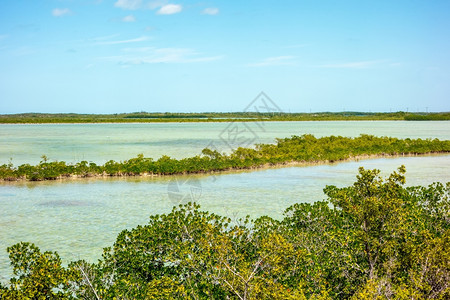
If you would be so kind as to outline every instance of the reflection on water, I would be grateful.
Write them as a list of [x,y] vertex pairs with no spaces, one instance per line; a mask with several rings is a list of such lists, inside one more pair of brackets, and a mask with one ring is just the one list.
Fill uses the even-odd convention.
[[[404,163],[407,169],[407,185],[426,185],[436,181],[446,182],[450,180],[450,155],[436,155],[438,156],[388,158],[312,166],[279,168],[208,175],[194,175],[196,185],[184,184],[189,177],[183,176],[177,177],[177,189],[173,188],[174,177],[143,177],[121,178],[83,179],[60,181],[3,183],[0,187],[0,274],[5,278],[10,276],[9,262],[5,248],[20,241],[28,241],[37,244],[42,250],[57,250],[65,261],[84,259],[93,261],[101,256],[102,247],[111,246],[120,230],[147,223],[149,215],[169,212],[174,204],[187,202],[192,199],[189,195],[194,187],[197,202],[201,205],[202,209],[236,218],[248,215],[255,217],[267,215],[277,218],[281,217],[283,209],[297,202],[313,202],[324,198],[322,191],[326,185],[346,186],[353,183],[359,166],[382,169],[382,175],[387,175]],[[170,198],[170,193],[174,193],[182,197]]]

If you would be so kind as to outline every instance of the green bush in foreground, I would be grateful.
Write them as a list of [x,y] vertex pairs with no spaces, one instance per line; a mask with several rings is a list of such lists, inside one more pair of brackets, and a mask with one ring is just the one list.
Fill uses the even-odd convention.
[[8,248],[15,276],[7,286],[0,287],[0,299],[448,299],[450,295],[450,205],[449,198],[450,184],[435,183],[427,187],[405,187],[404,166],[386,178],[381,178],[378,170],[366,170],[361,167],[355,184],[342,188],[328,186],[323,190],[329,199],[312,204],[300,203],[288,208],[282,221],[265,216],[255,220],[241,219],[236,221],[203,211],[195,204],[180,205],[167,214],[151,216],[148,224],[121,232],[113,246],[104,250],[103,256],[98,263],[90,264],[83,261],[72,262],[64,268],[56,252],[42,252],[33,244],[20,243]]
[[38,165],[32,166],[26,163],[15,168],[11,163],[0,165],[0,179],[7,180],[14,180],[23,179],[35,181],[46,180],[68,177],[74,175],[85,177],[102,175],[111,176],[135,176],[144,174],[159,175],[186,174],[219,171],[234,169],[242,169],[293,162],[315,162],[338,161],[365,155],[400,155],[411,154],[444,153],[450,152],[450,141],[441,141],[437,139],[400,139],[388,137],[377,137],[369,135],[364,135],[354,138],[335,136],[316,138],[312,135],[302,135],[289,138],[277,139],[277,144],[259,144],[254,148],[238,148],[228,155],[217,152],[207,148],[202,151],[202,155],[178,160],[167,156],[163,156],[157,160],[146,158],[141,154],[134,158],[121,162],[111,160],[100,166],[92,162],[82,161],[75,164],[67,164],[63,162],[49,162],[45,155]]

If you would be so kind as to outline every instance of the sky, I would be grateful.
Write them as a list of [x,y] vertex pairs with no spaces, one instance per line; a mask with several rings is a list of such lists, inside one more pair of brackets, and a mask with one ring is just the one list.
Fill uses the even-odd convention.
[[355,0],[341,1],[309,0],[260,1],[246,0],[237,1],[197,0],[1,0],[0,5],[0,113],[46,112],[53,113],[113,113],[145,111],[150,112],[214,112],[243,111],[262,90],[283,112],[356,111],[378,112],[401,111],[450,111],[450,1],[446,0]]

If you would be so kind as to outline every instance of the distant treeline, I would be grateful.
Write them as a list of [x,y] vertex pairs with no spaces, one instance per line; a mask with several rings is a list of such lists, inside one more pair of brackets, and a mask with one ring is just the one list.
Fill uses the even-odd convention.
[[197,118],[208,118],[210,117],[206,114],[201,114],[191,113],[187,114],[181,113],[176,114],[174,113],[132,113],[124,116],[124,118],[129,119],[143,119],[147,118],[158,119],[158,118],[165,119],[177,119],[192,118],[196,119]]
[[118,123],[141,122],[229,122],[237,120],[247,122],[254,121],[255,119],[267,121],[322,121],[345,120],[450,120],[450,113],[409,113],[405,112],[383,113],[357,112],[330,112],[308,113],[297,113],[269,112],[264,113],[252,112],[233,112],[219,113],[215,112],[195,113],[171,113],[169,112],[163,113],[135,112],[133,113],[107,114],[73,114],[75,113],[63,114],[32,113],[14,114],[6,114],[0,115],[0,123]]
[[267,165],[273,165],[294,162],[329,162],[338,161],[365,155],[390,155],[440,153],[450,152],[450,140],[441,141],[437,139],[401,139],[389,137],[377,137],[365,134],[355,138],[336,136],[317,138],[312,135],[302,135],[289,138],[277,139],[275,144],[259,144],[254,148],[238,148],[230,154],[226,154],[206,148],[202,151],[202,155],[181,159],[175,159],[168,156],[163,156],[157,160],[145,157],[141,154],[134,158],[119,162],[111,160],[102,165],[98,165],[93,162],[83,161],[73,164],[68,164],[63,161],[49,161],[44,155],[41,162],[37,165],[24,164],[17,167],[11,163],[0,165],[0,179],[7,180],[15,180],[22,179],[34,181],[58,179],[74,175],[82,177],[97,176],[134,176],[147,174],[152,175],[164,175],[198,173],[252,168]]
[[420,121],[425,120],[423,121],[432,120],[430,121],[437,120],[450,120],[450,113],[440,113],[438,114],[410,114],[405,116],[405,120],[412,121]]

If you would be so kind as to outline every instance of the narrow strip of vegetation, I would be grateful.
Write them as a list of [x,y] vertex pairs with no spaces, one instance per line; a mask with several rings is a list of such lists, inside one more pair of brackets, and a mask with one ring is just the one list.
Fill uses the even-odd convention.
[[73,164],[68,164],[63,161],[49,162],[46,157],[37,165],[24,164],[16,167],[11,163],[0,165],[0,180],[18,180],[22,179],[32,181],[49,180],[73,176],[85,177],[98,176],[123,176],[183,174],[198,173],[255,168],[265,165],[274,165],[295,162],[305,163],[332,162],[354,158],[361,156],[382,155],[386,156],[437,153],[450,153],[450,140],[441,141],[437,139],[401,139],[389,137],[377,137],[369,135],[364,135],[354,138],[335,136],[316,138],[312,135],[304,135],[276,140],[276,144],[259,144],[254,148],[238,148],[230,154],[225,154],[206,148],[202,151],[202,155],[181,159],[175,159],[168,156],[163,156],[157,160],[145,157],[141,154],[134,158],[119,162],[111,160],[102,165],[98,165],[93,162],[83,161]]
[[0,124],[29,123],[144,123],[167,122],[230,122],[238,120],[241,122],[251,122],[256,120],[263,121],[338,121],[343,120],[347,121],[352,120],[450,120],[450,113],[446,112],[436,113],[416,113],[402,112],[382,113],[360,112],[328,112],[306,113],[294,113],[272,112],[261,113],[255,112],[238,112],[218,113],[214,112],[196,113],[158,113],[136,112],[134,113],[106,114],[58,114],[36,113],[8,114],[0,115]]
[[120,232],[113,246],[104,249],[102,258],[96,264],[81,260],[72,262],[65,268],[57,252],[41,252],[35,244],[23,242],[7,248],[14,275],[6,285],[0,284],[0,299],[234,299],[238,300],[269,299],[315,300],[336,299],[450,299],[450,184],[435,183],[427,187],[405,187],[405,170],[403,166],[386,178],[380,177],[379,170],[365,170],[361,168],[355,184],[342,188],[328,186],[323,190],[329,199],[314,204],[300,203],[287,208],[281,221],[264,216],[252,221],[248,218],[236,220],[203,211],[195,204],[180,205],[167,214],[150,216],[148,224]]
[[439,114],[411,114],[405,115],[404,119],[408,121],[435,121],[450,120],[450,114],[448,113],[441,113]]

